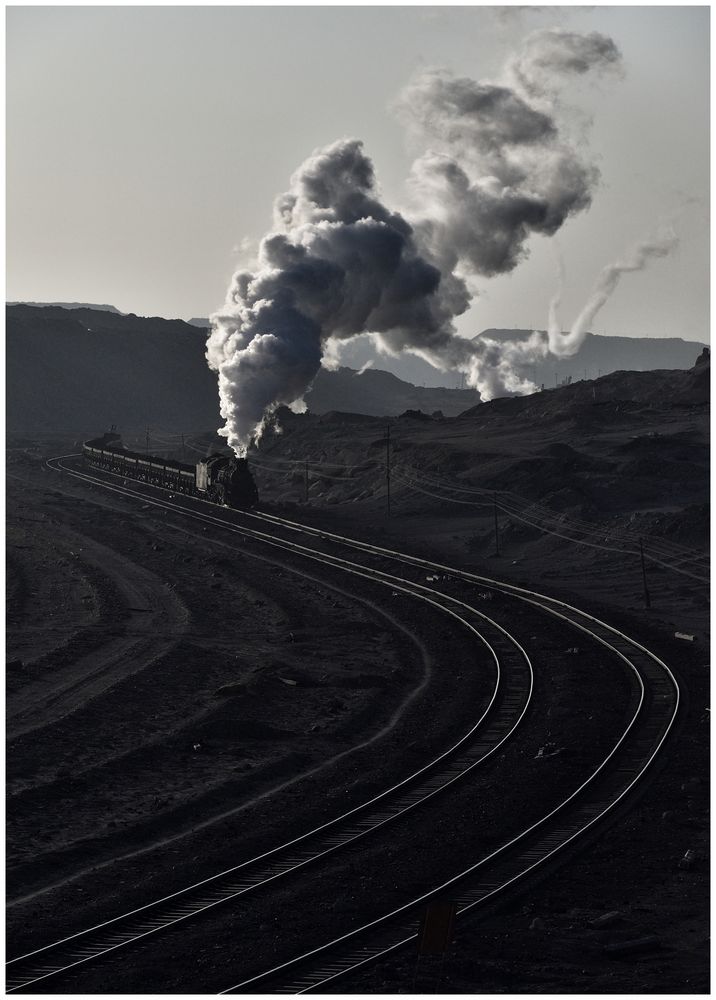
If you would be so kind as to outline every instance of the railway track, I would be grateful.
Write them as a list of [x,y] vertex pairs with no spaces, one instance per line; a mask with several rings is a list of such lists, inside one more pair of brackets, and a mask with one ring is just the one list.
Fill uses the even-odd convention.
[[[180,512],[352,572],[416,594],[419,589],[424,599],[448,602],[443,608],[458,618],[467,610],[481,618],[484,633],[486,617],[464,603],[424,585],[276,537],[276,530],[312,537],[316,541],[419,570],[437,572],[515,597],[554,617],[566,627],[586,633],[621,659],[638,689],[634,710],[617,741],[593,773],[543,818],[470,867],[377,920],[236,985],[224,992],[306,992],[330,986],[336,979],[413,941],[417,911],[431,898],[448,894],[457,901],[459,916],[476,911],[521,880],[552,862],[558,854],[611,813],[633,789],[663,746],[678,711],[679,690],[670,668],[646,649],[607,624],[567,604],[529,590],[265,514],[242,514],[240,525],[217,516],[179,507]],[[524,671],[528,658],[524,650],[515,658],[515,643],[496,622],[489,623],[502,634],[493,647],[496,661],[513,658],[515,690],[505,687],[504,714],[493,705],[461,742],[422,771],[348,814],[260,858],[128,914],[8,963],[8,992],[15,991],[141,939],[293,871],[394,820],[470,772],[515,730],[506,727],[508,716],[514,727],[525,714],[519,707],[519,660]],[[167,508],[167,502],[64,467],[78,477]],[[271,534],[247,527],[259,521],[273,530]],[[492,645],[497,633],[480,638]]]
[[[638,644],[603,624],[594,622],[590,631],[626,663],[639,684],[640,695],[633,714],[615,746],[590,776],[547,815],[496,850],[448,880],[384,916],[294,958],[288,962],[232,986],[223,993],[303,993],[322,990],[334,991],[335,981],[416,942],[419,911],[433,898],[452,899],[457,905],[457,919],[476,914],[520,882],[546,868],[562,852],[611,814],[637,785],[663,745],[675,719],[679,701],[679,688],[667,666]],[[568,616],[572,623],[586,630],[573,616]]]
[[[495,684],[489,703],[470,730],[440,756],[409,777],[347,813],[259,857],[133,911],[7,962],[7,993],[22,990],[121,948],[259,888],[332,854],[411,811],[458,782],[495,753],[514,732],[526,713],[533,690],[533,670],[526,652],[508,632],[483,613],[461,601],[420,584],[403,581],[393,575],[358,568],[342,560],[302,550],[303,555],[382,584],[439,608],[468,630],[489,650],[495,666]],[[297,548],[296,543],[283,542],[279,546],[291,552]],[[247,535],[247,529],[230,528]],[[208,515],[195,514],[204,521]]]
[[[699,585],[710,585],[710,564],[708,556],[694,549],[654,536],[642,539],[638,533],[622,528],[617,529],[592,523],[556,512],[536,502],[504,490],[498,492],[447,480],[409,466],[393,465],[391,475],[404,491],[421,494],[444,503],[458,504],[476,509],[485,508],[492,512],[493,507],[512,519],[573,544],[624,556],[641,556],[641,541],[646,543],[643,554],[645,560],[667,570],[689,577]],[[330,467],[330,463],[308,463],[312,476],[320,480],[341,480],[355,483],[362,475],[375,474],[375,463],[365,466],[335,466],[352,472],[349,476],[332,475],[323,471],[323,466]],[[283,475],[290,469],[304,468],[304,462],[290,459],[278,460],[283,466],[267,464],[253,457],[252,464],[266,474]]]
[[[616,809],[640,781],[664,745],[676,719],[680,701],[679,685],[669,667],[646,648],[606,623],[570,605],[523,588],[356,540],[330,535],[336,542],[429,570],[441,572],[511,594],[593,636],[622,660],[639,684],[640,694],[634,713],[618,742],[592,775],[548,815],[502,847],[446,882],[385,916],[231,988],[226,993],[256,992],[299,993],[331,988],[337,979],[416,941],[417,912],[432,898],[450,896],[458,904],[457,917],[477,912],[520,881],[537,872]],[[296,529],[327,536],[326,532],[293,524]]]

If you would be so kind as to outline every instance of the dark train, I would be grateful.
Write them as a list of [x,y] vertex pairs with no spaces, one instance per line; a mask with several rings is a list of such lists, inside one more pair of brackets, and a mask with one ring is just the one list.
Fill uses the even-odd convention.
[[86,461],[94,467],[139,481],[167,488],[184,494],[201,497],[218,504],[240,509],[254,508],[258,501],[258,490],[246,459],[216,454],[191,465],[127,450],[122,445],[120,435],[111,430],[100,438],[87,441],[83,444],[83,455]]

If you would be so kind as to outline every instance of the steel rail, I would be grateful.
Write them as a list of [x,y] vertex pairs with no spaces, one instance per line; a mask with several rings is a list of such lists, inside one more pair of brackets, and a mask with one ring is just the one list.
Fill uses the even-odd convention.
[[[666,720],[661,726],[659,738],[653,744],[648,728],[642,742],[648,742],[646,759],[640,749],[636,768],[633,762],[629,768],[621,768],[616,774],[628,771],[631,778],[625,786],[618,788],[607,804],[597,802],[597,811],[574,829],[564,831],[558,836],[548,834],[536,856],[533,848],[526,867],[495,885],[494,880],[481,890],[477,898],[461,899],[460,914],[498,893],[542,864],[591,827],[617,806],[640,779],[663,745],[673,725],[679,705],[679,689],[672,672],[659,658],[638,643],[607,624],[568,604],[527,589],[388,549],[265,514],[250,515],[293,530],[303,532],[412,565],[444,572],[523,599],[588,633],[611,649],[629,665],[641,686],[640,709],[643,703],[644,686],[636,667],[606,636],[623,640],[631,654],[636,650],[644,654],[647,664],[661,668],[651,682],[668,678],[672,687],[654,703],[663,705],[664,699],[672,702]],[[354,937],[374,927],[389,922],[399,914],[452,886],[541,827],[593,782],[625,740],[638,715],[638,710],[628,727],[609,755],[589,778],[553,811],[491,855],[436,889],[388,915],[333,942],[226,991],[236,992],[296,965]],[[414,929],[409,937],[397,942],[393,940],[388,947],[371,948],[360,947],[358,958],[353,954],[349,963],[332,960],[328,973],[316,982],[310,981],[279,988],[279,992],[307,992],[346,972],[399,947],[414,937]],[[601,638],[594,629],[584,625],[585,620],[603,631]]]
[[[595,637],[626,663],[640,683],[639,703],[625,731],[597,769],[552,811],[486,857],[436,887],[387,914],[302,955],[222,991],[226,994],[243,992],[306,993],[322,987],[417,940],[415,921],[416,910],[433,898],[451,893],[456,901],[458,917],[487,904],[544,865],[611,813],[639,782],[665,743],[678,711],[680,695],[674,675],[662,660],[604,622],[587,628],[574,617],[529,600]],[[644,711],[645,683],[633,659],[636,650],[642,661],[641,668],[650,684],[662,687],[651,706],[651,716],[641,724],[641,732],[632,733]],[[591,801],[583,798],[601,775],[603,780]],[[621,748],[620,768],[605,770]],[[570,804],[577,806],[568,812]]]
[[[373,571],[368,574],[363,568],[349,571],[427,601],[465,625],[490,651],[495,662],[497,681],[488,705],[474,726],[459,741],[428,764],[389,789],[315,829],[264,854],[154,902],[7,962],[12,974],[6,991],[14,992],[124,946],[245,893],[334,852],[416,808],[467,775],[506,742],[523,719],[532,696],[533,684],[532,666],[524,649],[497,623],[465,603],[418,584],[399,585],[399,578]],[[426,595],[430,593],[477,616],[483,628],[492,627],[497,634],[489,641],[460,615]],[[518,662],[526,664],[526,679],[517,671],[504,683],[497,648],[504,659],[517,650]],[[64,469],[122,494],[148,500],[156,505],[187,514],[185,509]],[[257,535],[249,529],[241,529],[196,511],[188,515],[199,520],[217,520],[225,529],[245,535]],[[480,732],[500,694],[501,707],[484,732]],[[338,562],[321,554],[319,561],[335,567]],[[278,547],[295,551],[295,543],[284,543]]]

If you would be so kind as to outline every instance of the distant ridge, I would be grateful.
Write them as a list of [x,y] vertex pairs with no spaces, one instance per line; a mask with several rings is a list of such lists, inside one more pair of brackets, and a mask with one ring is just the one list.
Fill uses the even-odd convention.
[[[66,431],[89,434],[115,423],[125,432],[149,428],[183,430],[214,429],[221,424],[216,373],[210,370],[205,359],[205,339],[197,326],[182,321],[99,310],[36,307],[20,304],[6,309],[6,362],[7,428],[11,431]],[[477,390],[417,387],[383,371],[369,369],[362,373],[346,368],[333,372],[320,369],[306,398],[309,410],[316,414],[345,409],[376,416],[397,415],[408,410],[454,416],[480,401]]]
[[[205,362],[205,329],[181,320],[122,314],[112,307],[97,309],[20,305],[8,306],[6,313],[6,427],[12,431],[67,431],[87,433],[117,422],[124,431],[167,426],[177,430],[216,428],[221,423],[216,375]],[[380,368],[391,359],[378,357],[376,366],[362,370],[347,366],[332,372],[320,369],[305,400],[309,410],[316,414],[346,410],[376,416],[399,415],[407,411],[440,412],[450,418],[475,406],[481,398],[476,390],[415,384]],[[590,380],[614,372],[643,372],[652,369],[692,369],[704,346],[679,340],[614,338],[588,335],[578,355],[565,359],[547,358],[521,369],[526,377],[550,389],[569,378],[591,396],[593,386],[584,386],[584,368]],[[525,337],[532,331],[485,331],[496,340]],[[502,405],[522,406],[503,400]]]
[[456,416],[480,401],[480,393],[474,389],[454,389],[442,387],[420,387],[407,382],[388,372],[373,368],[360,372],[347,367],[341,367],[333,371],[320,369],[305,397],[309,411],[318,415],[333,411],[345,411],[373,416],[397,416],[406,411],[420,411],[428,415],[438,411],[445,417]]
[[207,329],[210,327],[210,322],[208,318],[194,317],[187,321],[189,325]]
[[[577,354],[567,358],[545,357],[534,363],[518,367],[518,373],[524,378],[550,388],[570,377],[574,381],[585,378],[592,379],[620,370],[690,369],[705,345],[701,342],[684,340],[680,338],[640,338],[600,335],[589,333]],[[397,357],[380,355],[366,336],[342,345],[340,363],[358,370],[370,363],[376,368],[393,373],[398,377],[415,385],[458,387],[464,384],[460,373],[453,371],[442,372],[433,368],[420,358],[404,355]],[[533,333],[532,329],[489,329],[482,330],[473,340],[483,337],[499,341],[525,339]],[[536,331],[546,337],[545,331]]]
[[209,369],[204,356],[205,342],[198,330],[180,320],[119,314],[116,310],[69,309],[18,305],[6,309],[6,426],[9,431],[67,432],[90,435],[115,423],[126,432],[148,427],[187,430],[219,427],[220,421],[216,374]]
[[24,305],[39,308],[57,307],[69,310],[80,309],[89,309],[97,311],[108,312],[114,313],[120,315],[125,315],[113,305],[107,304],[81,303],[77,302],[72,303],[68,302],[36,302],[21,300],[22,301],[8,302],[5,305],[10,306]]
[[[680,338],[636,338],[620,336],[610,336],[587,333],[581,347],[573,356],[561,358],[549,355],[533,363],[514,366],[521,376],[547,388],[553,387],[567,378],[576,381],[586,379],[591,380],[618,371],[684,370],[692,368],[706,344],[700,342],[686,341]],[[525,340],[535,332],[539,333],[546,343],[547,332],[521,329],[487,329],[472,339],[476,341],[485,338],[501,341],[516,341]]]

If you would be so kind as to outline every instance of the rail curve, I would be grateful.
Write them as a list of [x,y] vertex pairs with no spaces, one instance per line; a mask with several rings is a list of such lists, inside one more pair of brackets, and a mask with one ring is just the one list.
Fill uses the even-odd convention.
[[[332,983],[336,979],[405,945],[416,937],[414,913],[429,899],[451,891],[458,904],[458,916],[475,911],[518,882],[551,862],[559,853],[612,813],[637,785],[663,747],[676,719],[680,698],[678,683],[668,666],[653,653],[612,626],[566,603],[522,587],[264,513],[242,513],[240,523],[164,502],[139,491],[131,491],[62,466],[74,476],[202,520],[211,521],[284,549],[291,544],[273,534],[247,528],[247,521],[261,521],[269,527],[295,533],[423,571],[435,571],[515,597],[553,616],[568,626],[588,634],[619,658],[634,678],[640,692],[635,709],[615,744],[594,771],[554,809],[496,850],[438,886],[372,922],[227,989],[224,993],[247,992],[308,992]],[[310,557],[393,586],[433,593],[433,600],[452,600],[451,608],[466,605],[435,589],[294,543],[290,549]],[[370,810],[376,799],[332,822],[355,822],[355,813]],[[27,959],[49,958],[49,947],[9,962],[9,966]],[[441,789],[424,786],[424,797],[406,802],[409,810]],[[371,830],[394,818],[375,813]],[[223,901],[215,896],[204,901],[203,910]],[[293,857],[294,868],[310,862],[303,856]],[[176,922],[192,914],[181,911],[171,917]],[[324,853],[339,849],[340,844],[326,843]],[[142,935],[154,933],[160,927],[146,925]],[[28,986],[28,981],[9,987],[8,992]],[[363,836],[369,830],[353,828],[353,836]],[[44,978],[60,971],[51,966],[43,974]],[[268,872],[269,881],[283,873],[275,870]],[[234,893],[249,889],[233,882]],[[180,893],[158,902],[170,904]],[[222,874],[234,878],[238,868]],[[75,965],[95,956],[86,954]],[[121,947],[126,941],[115,941],[113,947]],[[378,798],[389,795],[395,789],[389,789]],[[325,830],[323,826],[306,837]]]
[[[335,852],[387,824],[439,794],[491,757],[512,735],[524,717],[532,695],[534,679],[531,662],[525,650],[504,628],[480,611],[451,596],[425,586],[400,580],[397,576],[356,567],[306,550],[300,553],[420,599],[447,613],[488,648],[495,664],[495,684],[487,706],[470,730],[438,757],[402,781],[338,817],[266,853],[156,901],[9,961],[7,992],[15,992],[97,958],[249,892]],[[283,542],[279,547],[295,551],[295,544]],[[232,531],[246,535],[250,531],[229,526]],[[111,487],[119,492],[133,496],[125,488]],[[194,514],[197,519],[206,520],[208,515]],[[158,500],[158,507],[170,506]]]

